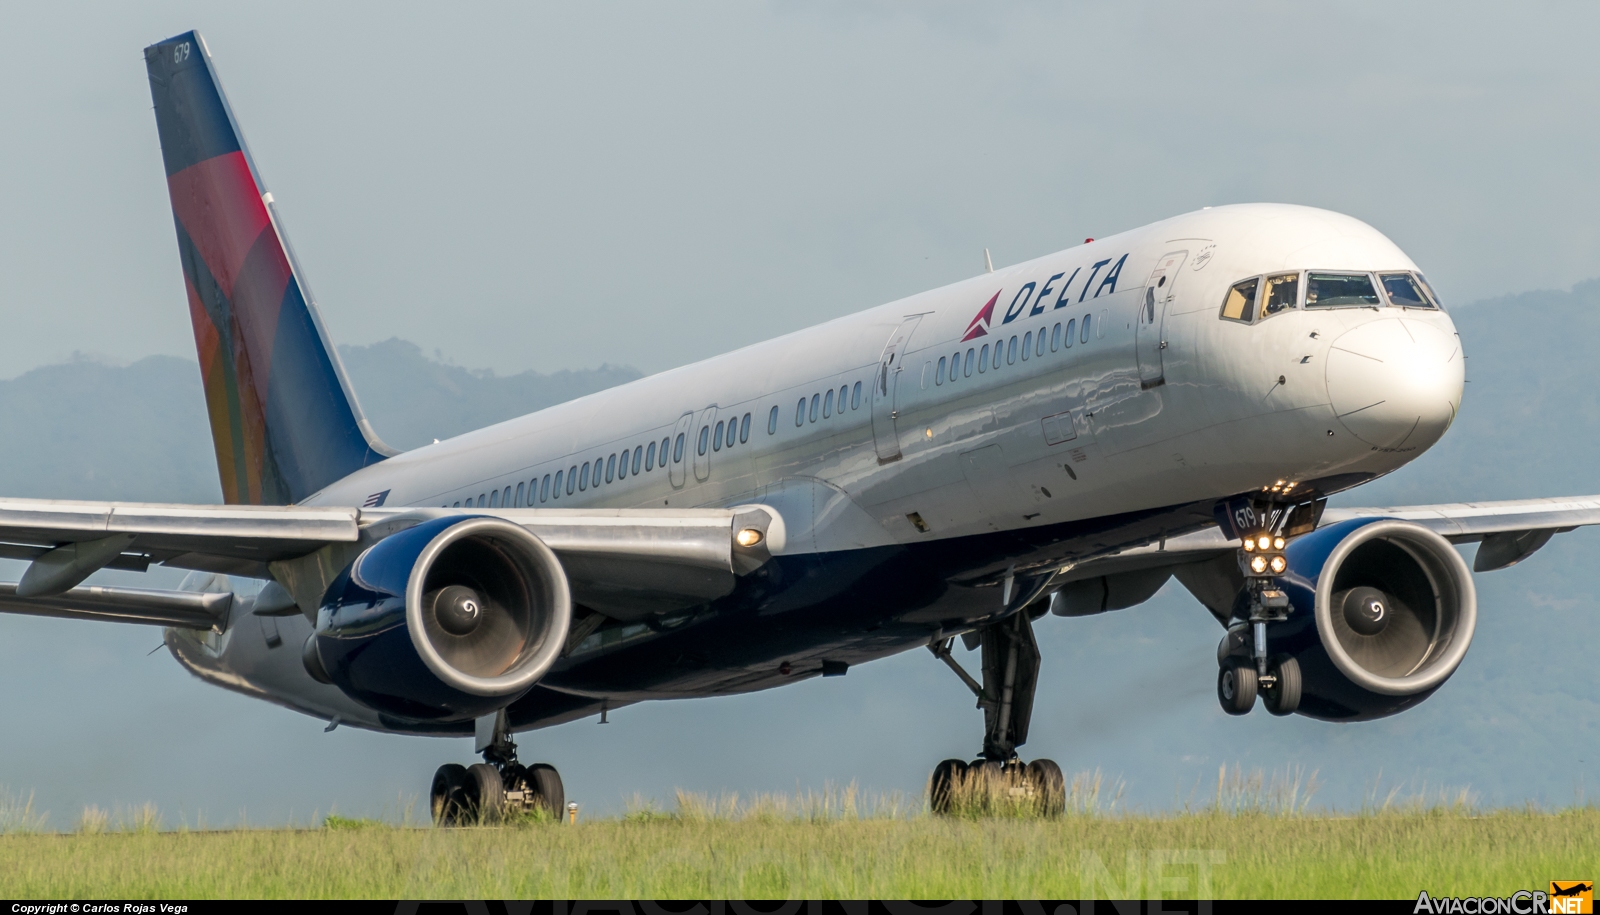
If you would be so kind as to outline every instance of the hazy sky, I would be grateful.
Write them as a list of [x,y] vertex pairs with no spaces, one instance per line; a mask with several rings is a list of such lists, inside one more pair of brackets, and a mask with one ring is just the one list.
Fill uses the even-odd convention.
[[[1594,182],[1600,6],[1540,4],[1076,4],[589,4],[456,7],[277,3],[252,7],[211,3],[57,4],[7,9],[8,46],[0,72],[0,378],[83,351],[124,359],[193,352],[141,48],[190,27],[202,29],[336,341],[355,345],[398,335],[470,367],[549,370],[620,362],[653,372],[976,273],[986,246],[1002,265],[1205,205],[1265,199],[1330,207],[1369,221],[1405,247],[1451,303],[1600,276],[1600,182]],[[440,761],[471,761],[468,743],[321,730],[319,722],[198,684],[160,651],[155,630],[16,618],[0,643],[0,783],[37,791],[63,827],[83,803],[158,801],[170,817],[279,820],[335,805],[360,813],[421,792]],[[558,762],[573,798],[611,809],[633,791],[818,788],[826,778],[916,793],[934,761],[975,751],[980,727],[970,697],[942,666],[914,652],[833,679],[750,697],[645,705],[524,738],[525,758]],[[1319,763],[1296,748],[1345,748],[1338,799],[1358,799],[1372,767],[1396,779],[1429,776],[1400,735],[1428,734],[1474,712],[1447,694],[1361,738],[1301,718],[1243,722],[1239,750],[1174,760],[1163,734],[1217,712],[1211,688],[1215,625],[1174,585],[1145,610],[1040,627],[1047,660],[1029,755],[1144,777],[1135,797],[1152,806],[1182,800],[1168,788],[1215,776],[1218,762]],[[1111,695],[1085,645],[1130,645],[1131,687]],[[1550,547],[1552,560],[1586,562],[1600,534],[1578,532]],[[1504,601],[1539,575],[1522,566],[1493,579]]]
[[141,48],[192,26],[202,30],[336,340],[359,345],[398,334],[467,366],[546,370],[614,362],[656,371],[976,273],[986,245],[1002,265],[1205,205],[1266,200],[1325,206],[1363,218],[1397,240],[1453,302],[1600,276],[1599,183],[1590,180],[1597,142],[1600,6],[1575,4],[952,4],[926,3],[449,5],[158,3],[11,7],[0,94],[0,378],[81,350],[121,358],[193,352]]

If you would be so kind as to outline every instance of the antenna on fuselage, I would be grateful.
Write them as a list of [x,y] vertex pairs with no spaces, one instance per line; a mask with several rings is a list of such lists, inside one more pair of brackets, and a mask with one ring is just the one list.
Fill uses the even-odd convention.
[[985,247],[984,253],[986,272],[992,274],[994,270],[989,249]]

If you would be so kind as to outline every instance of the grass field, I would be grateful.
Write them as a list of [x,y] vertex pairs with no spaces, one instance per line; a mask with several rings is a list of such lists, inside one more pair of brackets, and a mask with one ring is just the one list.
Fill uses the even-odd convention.
[[636,803],[626,816],[569,824],[542,822],[447,830],[330,818],[326,826],[300,830],[161,830],[152,810],[85,815],[75,833],[29,833],[14,814],[8,834],[0,835],[0,898],[416,897],[477,898],[550,897],[825,897],[929,897],[1167,898],[1413,898],[1424,888],[1432,895],[1508,895],[1518,889],[1544,889],[1550,879],[1591,879],[1600,868],[1600,809],[1476,811],[1460,804],[1392,804],[1351,816],[1308,813],[1302,804],[1216,802],[1190,813],[1134,816],[1082,795],[1063,817],[1044,819],[1019,815],[931,817],[893,797],[863,804],[848,790],[800,797],[717,798],[682,795],[672,813]]

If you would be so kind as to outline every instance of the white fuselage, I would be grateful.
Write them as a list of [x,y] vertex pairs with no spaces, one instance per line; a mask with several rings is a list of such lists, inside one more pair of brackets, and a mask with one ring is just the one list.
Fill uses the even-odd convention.
[[[779,507],[789,527],[786,552],[828,552],[1064,522],[1167,506],[1290,482],[1350,475],[1353,481],[1393,471],[1437,440],[1453,418],[1461,393],[1461,356],[1450,317],[1433,309],[1295,307],[1250,326],[1218,317],[1229,285],[1247,277],[1296,270],[1415,271],[1415,265],[1386,237],[1351,217],[1303,207],[1255,203],[1201,210],[966,280],[402,454],[337,482],[308,502],[357,505],[387,489],[386,505],[499,505],[508,493],[513,507],[694,507],[759,502]],[[1390,327],[1366,332],[1390,364],[1337,346],[1343,335],[1385,321]],[[681,460],[633,473],[633,454],[675,447],[683,436]],[[1140,326],[1139,311],[1158,266],[1162,312],[1154,328]],[[962,342],[979,310],[996,297],[988,333]],[[742,427],[730,447],[725,425],[717,448],[711,435],[729,419]],[[895,335],[905,336],[886,373],[879,362]],[[628,475],[615,473],[614,455],[629,455]]]

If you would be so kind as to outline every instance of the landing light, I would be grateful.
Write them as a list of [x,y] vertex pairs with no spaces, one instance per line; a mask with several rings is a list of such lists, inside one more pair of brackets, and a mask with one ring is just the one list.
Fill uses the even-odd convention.
[[1282,551],[1286,545],[1286,540],[1282,537],[1276,537],[1273,541],[1273,549],[1275,550]]
[[[1274,574],[1282,574],[1286,569],[1287,565],[1285,557],[1279,555],[1273,557],[1270,562],[1270,568]],[[1259,560],[1261,556],[1254,557]]]
[[1266,557],[1259,555],[1255,555],[1251,560],[1250,564],[1252,571],[1258,574],[1262,574],[1266,571],[1268,564]]
[[1272,540],[1270,536],[1266,534],[1262,534],[1258,539],[1257,544],[1258,548],[1262,550],[1266,550],[1270,548],[1272,544]]
[[740,531],[736,536],[736,542],[743,547],[752,547],[760,543],[763,539],[763,535],[761,531],[753,528],[747,528]]

